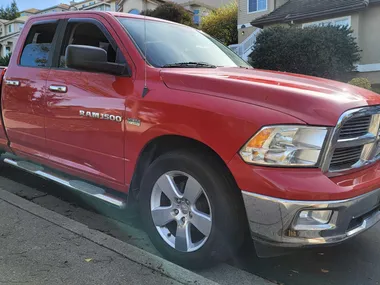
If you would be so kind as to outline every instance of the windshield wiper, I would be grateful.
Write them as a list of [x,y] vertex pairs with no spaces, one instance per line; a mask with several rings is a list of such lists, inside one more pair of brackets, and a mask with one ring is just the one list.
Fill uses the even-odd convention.
[[205,62],[181,62],[179,63],[167,64],[161,67],[164,68],[216,68],[216,66]]

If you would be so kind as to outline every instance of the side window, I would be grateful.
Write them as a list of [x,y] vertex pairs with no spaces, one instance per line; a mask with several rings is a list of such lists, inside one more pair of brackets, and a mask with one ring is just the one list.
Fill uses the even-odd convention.
[[57,27],[57,23],[49,23],[47,24],[37,24],[33,26],[30,30],[25,42],[21,57],[20,64],[21,66],[38,67],[47,67],[49,57],[52,51],[52,44],[53,40]]
[[59,64],[59,68],[67,68],[65,60],[67,45],[83,45],[96,47],[104,49],[107,53],[108,62],[117,63],[125,63],[125,60],[119,50],[111,44],[105,34],[101,30],[98,26],[92,23],[85,23],[69,23],[66,32],[60,55]]

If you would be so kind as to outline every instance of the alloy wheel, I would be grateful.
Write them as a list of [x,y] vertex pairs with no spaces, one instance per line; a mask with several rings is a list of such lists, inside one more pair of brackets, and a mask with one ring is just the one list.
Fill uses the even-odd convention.
[[183,252],[192,252],[202,247],[210,235],[212,226],[212,214],[209,200],[205,191],[199,182],[189,174],[179,171],[170,171],[161,176],[156,182],[153,188],[150,200],[152,220],[157,230],[166,243],[177,250]]

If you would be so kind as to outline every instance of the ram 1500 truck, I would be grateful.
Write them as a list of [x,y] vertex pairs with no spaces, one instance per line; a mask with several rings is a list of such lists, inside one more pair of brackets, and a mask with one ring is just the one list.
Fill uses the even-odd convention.
[[293,248],[340,243],[370,228],[380,219],[380,171],[379,156],[380,96],[367,90],[324,79],[254,69],[216,40],[196,29],[162,20],[128,14],[104,12],[68,12],[30,18],[23,29],[2,82],[0,141],[4,162],[121,208],[138,201],[142,222],[153,243],[165,257],[187,267],[208,266],[233,254],[241,245],[245,230],[249,230],[255,242],[272,246]]

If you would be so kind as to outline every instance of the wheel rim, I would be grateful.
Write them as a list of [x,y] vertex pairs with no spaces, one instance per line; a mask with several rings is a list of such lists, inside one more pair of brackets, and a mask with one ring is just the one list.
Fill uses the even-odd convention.
[[210,203],[206,193],[200,183],[190,175],[186,173],[178,171],[170,171],[161,176],[156,182],[153,188],[151,199],[151,213],[154,225],[165,242],[173,248],[182,252],[191,252],[197,250],[202,247],[207,240],[211,232],[212,224],[212,215]]

